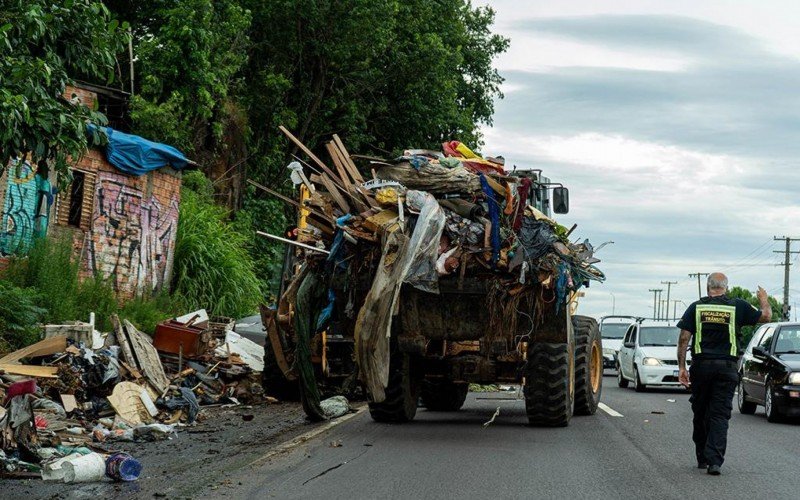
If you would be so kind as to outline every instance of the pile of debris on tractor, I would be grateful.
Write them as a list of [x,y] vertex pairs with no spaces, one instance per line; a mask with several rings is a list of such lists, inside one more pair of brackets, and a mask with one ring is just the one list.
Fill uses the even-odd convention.
[[397,314],[401,287],[407,286],[437,295],[440,280],[454,281],[460,289],[469,281],[482,282],[488,298],[485,306],[489,311],[489,332],[516,332],[520,313],[534,324],[547,305],[565,308],[569,297],[592,280],[604,280],[589,241],[570,242],[571,232],[534,207],[547,194],[535,172],[506,171],[503,158],[483,158],[458,141],[444,142],[442,151],[408,150],[393,161],[349,154],[337,135],[325,147],[332,163],[326,164],[283,127],[284,134],[311,160],[305,163],[299,156],[290,166],[292,180],[300,193],[297,201],[266,187],[251,183],[295,206],[301,214],[296,228],[287,238],[260,234],[293,245],[297,264],[292,279],[280,298],[277,311],[271,312],[270,335],[278,352],[282,338],[294,338],[293,366],[277,355],[283,373],[299,378],[304,407],[311,417],[324,418],[317,403],[320,399],[309,349],[321,342],[321,332],[335,336],[338,330],[354,329],[356,370],[372,401],[383,402],[387,385],[392,316]]
[[137,479],[142,466],[130,455],[118,452],[114,445],[120,442],[154,441],[171,438],[178,430],[203,419],[202,408],[207,406],[248,405],[273,399],[264,395],[261,385],[262,347],[232,331],[233,321],[229,318],[211,318],[202,310],[182,317],[166,320],[157,326],[153,338],[141,332],[130,322],[112,317],[113,332],[99,333],[93,322],[44,326],[42,341],[0,358],[0,477],[35,478],[71,482]]

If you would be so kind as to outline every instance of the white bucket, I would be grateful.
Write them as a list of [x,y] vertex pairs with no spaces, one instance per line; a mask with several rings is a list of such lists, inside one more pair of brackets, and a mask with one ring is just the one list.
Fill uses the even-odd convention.
[[92,453],[87,455],[71,457],[60,466],[64,472],[64,483],[83,482],[94,482],[103,480],[105,476],[105,458],[101,455],[97,453]]

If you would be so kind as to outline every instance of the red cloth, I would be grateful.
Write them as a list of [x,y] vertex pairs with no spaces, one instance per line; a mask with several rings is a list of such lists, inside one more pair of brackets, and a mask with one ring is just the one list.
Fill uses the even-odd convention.
[[10,401],[14,397],[27,394],[32,394],[36,392],[37,388],[36,382],[33,378],[28,380],[25,380],[14,383],[9,386],[6,392],[6,397],[5,402]]
[[513,231],[518,232],[521,227],[524,213],[530,193],[532,182],[529,178],[522,178],[517,189],[519,200],[515,217],[514,216]]

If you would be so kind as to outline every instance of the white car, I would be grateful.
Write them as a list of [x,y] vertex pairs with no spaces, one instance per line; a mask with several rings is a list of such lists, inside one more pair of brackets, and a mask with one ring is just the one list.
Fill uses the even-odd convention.
[[630,326],[636,322],[641,322],[643,318],[632,316],[625,316],[610,315],[601,318],[599,326],[603,348],[603,365],[604,369],[617,369],[617,363],[618,353],[622,345],[623,339]]
[[[617,363],[619,387],[625,388],[632,382],[637,392],[641,392],[648,386],[680,386],[678,375],[677,347],[680,329],[675,326],[663,321],[651,321],[632,324],[625,335],[622,346],[619,352]],[[690,360],[690,353],[687,352],[687,366]]]

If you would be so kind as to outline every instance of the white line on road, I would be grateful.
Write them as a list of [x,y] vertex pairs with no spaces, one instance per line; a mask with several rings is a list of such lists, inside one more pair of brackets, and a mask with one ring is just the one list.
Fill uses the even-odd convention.
[[330,421],[319,427],[301,435],[289,441],[278,446],[262,456],[251,462],[248,466],[252,466],[262,464],[278,454],[289,451],[302,444],[327,431],[332,428],[360,415],[366,410],[367,406],[365,405],[355,412]]
[[598,407],[605,412],[610,416],[615,417],[623,417],[623,415],[616,411],[611,408],[602,402],[598,404]]

